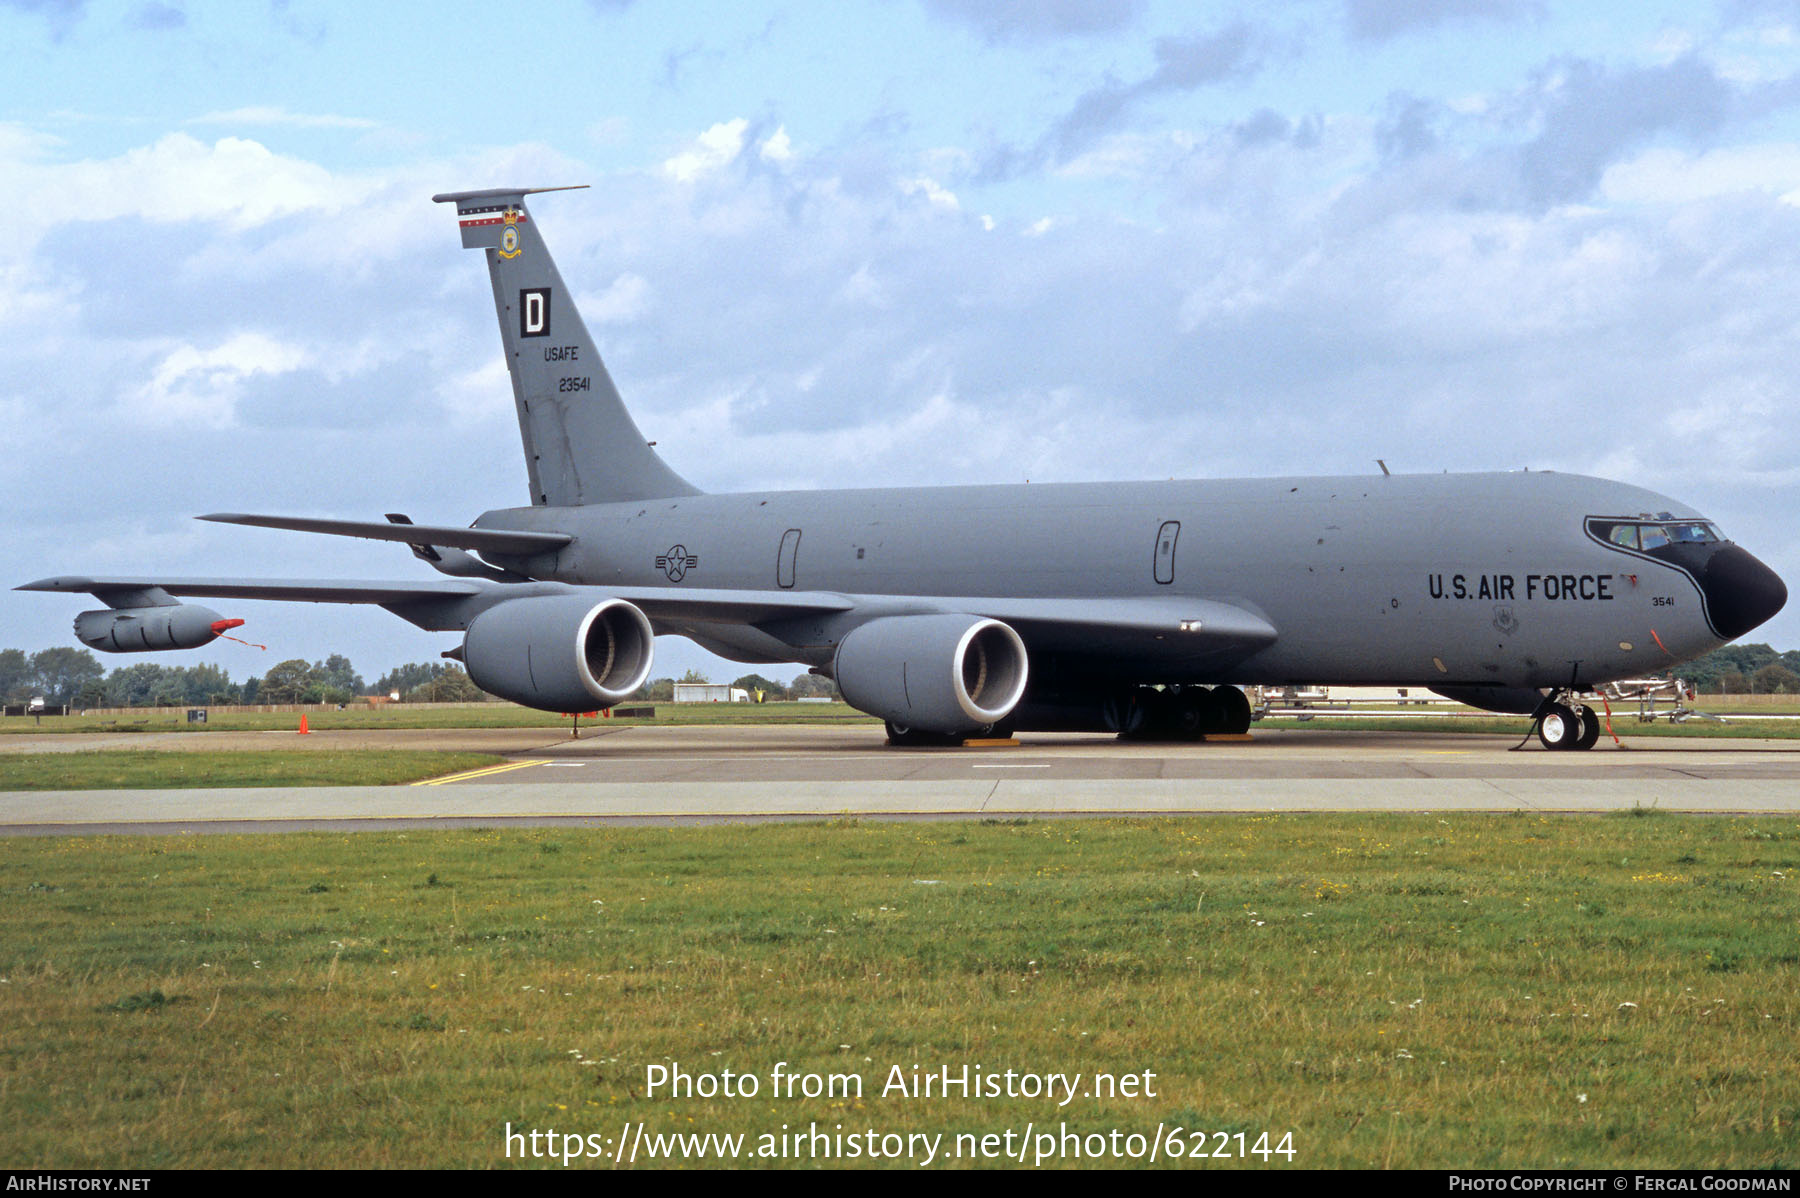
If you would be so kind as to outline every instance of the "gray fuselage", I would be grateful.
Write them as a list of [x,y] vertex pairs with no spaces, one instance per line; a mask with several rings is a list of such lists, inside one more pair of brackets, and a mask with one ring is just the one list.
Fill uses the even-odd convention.
[[[1706,652],[1728,639],[1708,620],[1708,598],[1695,572],[1598,542],[1586,529],[1590,517],[1705,519],[1680,502],[1640,488],[1584,476],[1525,472],[706,494],[569,508],[539,507],[489,511],[476,527],[564,531],[577,538],[559,553],[506,562],[530,576],[595,587],[795,589],[868,597],[971,596],[1087,599],[1178,596],[1229,603],[1267,619],[1276,641],[1230,664],[1185,662],[1178,646],[1128,660],[1057,646],[1063,671],[1147,683],[1372,683],[1438,686],[1579,687],[1650,672]],[[828,619],[771,627],[659,623],[658,631],[685,632],[713,650],[748,661],[792,660],[825,666],[840,632]]]

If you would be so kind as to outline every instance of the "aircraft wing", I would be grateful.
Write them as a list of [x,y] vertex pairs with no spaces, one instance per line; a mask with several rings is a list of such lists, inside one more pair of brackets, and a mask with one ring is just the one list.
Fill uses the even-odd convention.
[[544,581],[507,584],[478,579],[399,581],[191,578],[143,576],[60,576],[20,585],[17,590],[92,594],[106,603],[110,596],[125,597],[158,589],[169,596],[382,605],[417,623],[413,613],[429,614],[430,622],[421,625],[434,629],[459,629],[476,614],[502,601],[591,591],[597,598],[619,598],[635,604],[655,621],[695,621],[749,624],[785,618],[826,615],[852,611],[859,605],[852,598],[832,593],[641,587],[580,587]]
[[860,595],[819,592],[673,587],[576,587],[548,580],[510,584],[478,579],[439,579],[406,581],[269,579],[77,575],[46,578],[19,586],[17,590],[91,594],[108,603],[110,596],[135,606],[131,596],[157,590],[168,596],[380,605],[430,630],[461,630],[472,617],[503,601],[584,591],[633,603],[659,625],[778,625],[784,621],[850,615],[854,622],[893,615],[950,612],[989,617],[1013,625],[1033,648],[1088,654],[1154,654],[1196,658],[1245,656],[1275,641],[1276,628],[1248,608],[1221,601],[1168,596],[1129,598],[1050,598]]
[[1277,631],[1266,619],[1245,607],[1221,601],[1176,597],[1029,598],[962,596],[913,596],[627,587],[606,589],[606,593],[633,602],[658,621],[685,624],[756,624],[777,632],[781,619],[854,613],[855,622],[883,617],[953,612],[996,619],[1015,627],[1031,648],[1088,655],[1147,655],[1196,659],[1241,658],[1276,641]]
[[998,619],[1014,627],[1030,646],[1091,654],[1127,653],[1154,648],[1160,656],[1170,654],[1195,657],[1245,656],[1274,642],[1279,634],[1272,624],[1249,608],[1228,602],[1172,596],[1105,598],[941,598],[930,601],[936,610],[964,612]]
[[1174,597],[1130,598],[1045,598],[876,595],[840,593],[626,586],[592,588],[601,593],[633,603],[655,619],[699,623],[762,624],[788,617],[833,615],[854,612],[860,618],[929,613],[964,613],[997,619],[1012,625],[1030,640],[1093,648],[1095,640],[1112,637],[1185,639],[1210,651],[1230,646],[1251,650],[1273,643],[1278,633],[1269,622],[1246,608],[1219,601]]
[[806,592],[668,587],[601,587],[592,588],[598,593],[625,600],[641,608],[652,620],[740,624],[759,624],[786,618],[829,615],[854,611],[861,606],[856,597],[828,592]]
[[1277,632],[1267,621],[1245,608],[1217,601],[1180,598],[1048,598],[851,595],[828,592],[637,586],[577,588],[552,581],[508,585],[473,579],[395,581],[72,575],[44,578],[14,588],[23,591],[104,594],[158,589],[180,596],[379,605],[491,595],[495,601],[587,589],[636,604],[654,618],[726,623],[760,623],[782,618],[857,612],[873,616],[953,611],[985,616],[1060,640],[1119,634],[1192,637],[1215,646],[1225,642],[1255,648],[1273,641]]

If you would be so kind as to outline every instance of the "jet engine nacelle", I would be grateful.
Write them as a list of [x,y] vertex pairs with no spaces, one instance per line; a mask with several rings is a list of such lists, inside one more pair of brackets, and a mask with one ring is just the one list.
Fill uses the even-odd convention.
[[653,664],[654,634],[648,618],[636,606],[619,599],[596,600],[585,595],[521,597],[500,603],[475,617],[464,634],[463,659],[471,680],[483,690],[535,709],[571,713],[610,707],[622,701],[644,683]]
[[839,643],[833,672],[847,703],[861,710],[915,730],[950,734],[964,732],[1003,721],[1025,692],[1028,666],[1026,648],[1015,630],[1000,621],[959,614],[884,617],[856,627]]
[[166,604],[157,606],[97,610],[80,613],[75,619],[74,631],[80,641],[92,648],[108,652],[136,652],[198,648],[211,642],[226,628],[240,625],[242,620],[225,620],[208,608],[190,604]]

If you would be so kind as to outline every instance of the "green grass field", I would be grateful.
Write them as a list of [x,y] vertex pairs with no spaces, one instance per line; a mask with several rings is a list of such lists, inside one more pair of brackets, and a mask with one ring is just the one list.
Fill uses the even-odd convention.
[[[854,1132],[971,1134],[1176,1128],[1291,1137],[1295,1167],[1794,1167],[1800,1103],[1799,821],[1783,818],[1458,816],[1451,815],[766,826],[7,840],[0,861],[0,1154],[12,1167],[481,1166],[505,1164],[504,1128],[594,1135],[594,1148],[639,1122],[653,1133],[773,1133],[817,1123]],[[916,1098],[880,1093],[890,1067],[1154,1075],[1154,1098]],[[646,1096],[647,1068],[677,1062],[689,1072],[759,1077],[758,1097]],[[791,1073],[860,1078],[862,1097],[776,1097],[768,1080],[778,1061]]]
[[335,751],[294,751],[161,752],[146,750],[0,754],[0,791],[106,789],[385,785],[407,783],[501,763],[502,757],[475,753],[367,749]]

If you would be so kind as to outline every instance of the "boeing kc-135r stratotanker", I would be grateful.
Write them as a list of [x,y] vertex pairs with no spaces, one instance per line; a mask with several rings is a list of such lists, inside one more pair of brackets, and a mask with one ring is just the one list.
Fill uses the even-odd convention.
[[485,251],[531,484],[529,506],[486,511],[469,528],[237,514],[203,515],[204,520],[403,542],[447,579],[391,582],[73,576],[44,579],[19,589],[91,593],[107,606],[76,617],[77,638],[109,652],[200,647],[234,623],[176,596],[377,604],[426,630],[462,633],[459,656],[478,687],[521,704],[566,714],[619,704],[649,677],[655,635],[678,634],[737,662],[798,662],[833,676],[850,704],[885,720],[894,743],[917,743],[993,730],[1086,730],[1166,737],[1246,730],[1251,712],[1239,684],[1392,684],[1424,687],[1487,709],[1532,716],[1546,746],[1589,748],[1600,728],[1577,694],[1612,679],[1644,675],[1707,652],[1770,619],[1787,601],[1784,582],[1687,504],[1631,485],[1550,472],[1286,478],[704,494],[666,466],[629,416],[523,199],[543,189],[508,188],[436,195],[456,207],[464,247]]

